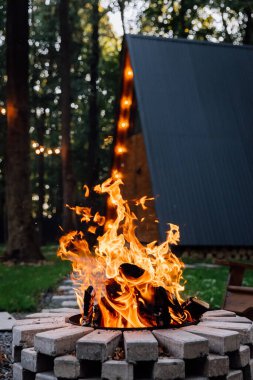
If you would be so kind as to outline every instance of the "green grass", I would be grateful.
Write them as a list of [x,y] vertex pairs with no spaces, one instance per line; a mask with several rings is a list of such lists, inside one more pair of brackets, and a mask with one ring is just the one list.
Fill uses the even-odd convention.
[[[47,246],[42,248],[42,251],[47,260],[45,264],[35,265],[15,265],[11,266],[0,263],[0,310],[5,310],[11,312],[26,312],[35,311],[43,294],[49,290],[53,290],[60,281],[71,271],[69,262],[62,261],[56,257],[57,246]],[[216,268],[205,268],[186,268],[184,272],[184,279],[186,280],[184,298],[195,296],[209,303],[212,308],[220,308],[222,304],[228,276],[228,268],[224,267]],[[244,278],[244,286],[253,286],[253,271],[246,271]],[[202,262],[209,263],[211,260],[202,260]],[[0,256],[3,250],[0,246]],[[188,259],[183,261],[192,262]]]
[[46,258],[46,262],[44,264],[32,265],[11,265],[0,263],[0,310],[5,310],[11,312],[26,312],[35,311],[44,293],[55,288],[56,286],[66,275],[70,273],[70,265],[67,261],[62,261],[56,257],[56,253],[57,247],[49,246],[51,247],[43,247],[42,252]]
[[[207,268],[185,269],[183,277],[187,282],[185,285],[185,292],[184,294],[186,297],[195,296],[209,303],[212,308],[217,308],[222,307],[223,300],[227,282],[228,274],[228,268],[224,267],[218,268]],[[243,285],[248,286],[253,286],[253,270],[245,272]]]

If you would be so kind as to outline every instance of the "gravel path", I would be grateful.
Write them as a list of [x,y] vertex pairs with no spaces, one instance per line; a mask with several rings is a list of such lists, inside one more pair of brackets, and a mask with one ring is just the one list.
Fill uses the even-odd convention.
[[11,380],[12,378],[11,354],[11,352],[12,332],[0,332],[0,379],[3,380],[1,379]]

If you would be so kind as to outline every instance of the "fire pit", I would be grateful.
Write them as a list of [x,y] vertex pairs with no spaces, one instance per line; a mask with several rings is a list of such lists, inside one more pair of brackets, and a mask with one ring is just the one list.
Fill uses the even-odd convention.
[[205,313],[197,325],[188,326],[175,329],[169,329],[126,331],[103,329],[98,329],[73,325],[68,322],[71,317],[69,310],[58,309],[58,313],[52,311],[28,316],[25,320],[19,321],[13,329],[13,380],[54,380],[58,378],[73,379],[130,379],[179,379],[201,377],[201,379],[253,379],[253,326],[251,321],[246,318],[237,316],[231,312],[223,310],[210,311]]
[[[253,379],[253,329],[252,322],[246,318],[237,316],[233,312],[222,310],[208,311],[208,304],[193,297],[184,300],[181,294],[184,289],[182,274],[184,264],[171,251],[170,246],[177,243],[179,239],[179,228],[170,224],[166,241],[161,244],[153,242],[143,246],[135,234],[136,215],[130,210],[130,203],[122,198],[120,190],[121,181],[110,179],[95,188],[96,192],[108,195],[108,203],[112,212],[109,219],[92,210],[88,207],[71,207],[81,218],[85,225],[86,232],[71,232],[61,238],[58,254],[62,259],[71,261],[73,270],[71,277],[80,311],[59,309],[60,314],[53,310],[39,314],[32,315],[18,323],[13,329],[13,380],[98,379],[119,380],[150,379],[163,380],[195,377],[232,380]],[[89,234],[93,234],[101,227],[105,228],[97,238],[97,242],[93,248],[88,247]],[[133,202],[146,210],[146,202],[152,200],[145,197]],[[89,189],[85,186],[85,196],[89,198]]]

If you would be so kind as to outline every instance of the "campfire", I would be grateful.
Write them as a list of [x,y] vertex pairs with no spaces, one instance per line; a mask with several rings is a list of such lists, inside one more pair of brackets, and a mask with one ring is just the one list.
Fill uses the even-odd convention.
[[[145,245],[140,242],[135,233],[138,223],[137,217],[131,210],[131,202],[142,208],[144,213],[148,210],[146,203],[153,200],[145,196],[138,200],[128,201],[122,198],[120,187],[123,183],[120,179],[110,178],[100,185],[96,186],[93,190],[99,194],[104,194],[108,196],[108,203],[114,210],[115,218],[108,220],[90,207],[68,206],[80,216],[87,232],[73,231],[61,237],[58,255],[61,259],[71,261],[73,270],[71,275],[81,315],[74,316],[69,319],[72,323],[96,328],[119,329],[149,329],[174,327],[179,327],[197,322],[202,314],[208,309],[208,304],[193,297],[184,300],[181,294],[184,290],[184,281],[182,275],[184,264],[171,250],[171,246],[178,244],[180,236],[178,226],[169,223],[166,239],[163,243],[159,244],[155,241]],[[98,228],[103,228],[103,234],[98,236],[95,246],[89,246],[89,234],[95,234]],[[90,197],[90,190],[85,186],[85,198]],[[140,222],[144,222],[144,216]]]

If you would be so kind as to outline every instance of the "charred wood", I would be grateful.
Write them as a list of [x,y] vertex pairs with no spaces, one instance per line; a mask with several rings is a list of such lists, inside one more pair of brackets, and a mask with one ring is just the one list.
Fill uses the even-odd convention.
[[84,295],[84,299],[83,318],[82,325],[85,326],[91,324],[92,317],[93,313],[94,300],[95,296],[95,291],[93,287],[91,286],[89,286],[85,291]]
[[182,304],[183,309],[189,312],[193,320],[197,321],[198,320],[199,320],[202,314],[209,310],[209,304],[204,301],[198,299],[194,297],[191,297],[185,301],[184,304]]

